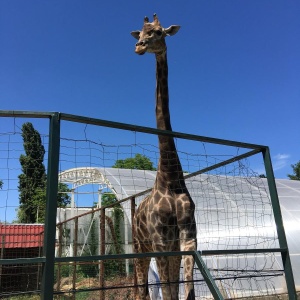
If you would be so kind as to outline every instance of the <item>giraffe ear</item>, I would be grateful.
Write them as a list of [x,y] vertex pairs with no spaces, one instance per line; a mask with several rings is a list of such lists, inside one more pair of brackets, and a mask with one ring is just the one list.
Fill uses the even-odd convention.
[[164,29],[164,33],[165,32],[167,36],[171,36],[176,34],[179,31],[180,27],[179,25],[172,25],[169,27]]
[[132,30],[131,35],[138,40],[140,35],[140,31],[133,31]]

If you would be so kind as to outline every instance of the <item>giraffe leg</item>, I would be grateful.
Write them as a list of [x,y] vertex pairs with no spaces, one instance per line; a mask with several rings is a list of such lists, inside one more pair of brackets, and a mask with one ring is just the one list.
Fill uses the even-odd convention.
[[[184,271],[185,291],[185,299],[188,300],[193,300],[195,299],[195,295],[193,279],[194,260],[193,256],[188,255],[184,255],[183,258]],[[182,232],[180,233],[181,239],[181,251],[195,251],[197,248],[196,243],[196,239],[194,238],[186,238],[186,234],[185,236]]]
[[185,256],[183,257],[184,265],[184,281],[186,281],[185,284],[185,299],[188,300],[194,300],[195,298],[195,293],[193,280],[193,276],[194,260],[193,256]]
[[163,300],[176,300],[178,299],[178,295],[177,293],[177,298],[174,298],[172,297],[170,280],[169,271],[169,261],[168,257],[157,257],[156,259],[159,275],[161,283],[162,283],[161,288],[162,288]]
[[174,282],[171,286],[171,291],[172,299],[178,299],[179,291],[179,285],[180,273],[181,257],[179,256],[170,256],[169,259],[169,267],[170,281],[173,282]]
[[[143,258],[136,258],[134,259],[136,275],[137,279],[138,289],[138,298],[136,299],[143,300],[150,300],[149,296],[148,285],[148,274],[151,257],[145,257]],[[147,250],[144,244],[140,242],[136,236],[135,236],[133,240],[135,253],[142,253],[147,252]]]
[[[197,239],[196,224],[194,214],[195,205],[188,194],[182,195],[177,199],[177,219],[179,231],[180,245],[180,251],[197,251]],[[185,288],[185,300],[195,300],[195,293],[193,279],[194,260],[193,256],[187,255],[183,255],[183,261]]]
[[146,300],[151,298],[149,298],[148,285],[148,273],[150,261],[150,258],[146,257],[147,258],[139,258],[135,259],[135,263],[137,279],[138,288],[139,296],[139,300]]

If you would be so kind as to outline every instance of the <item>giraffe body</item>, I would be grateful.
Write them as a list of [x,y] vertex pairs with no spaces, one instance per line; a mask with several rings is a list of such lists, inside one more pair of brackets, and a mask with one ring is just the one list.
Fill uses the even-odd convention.
[[[159,144],[160,156],[155,184],[149,196],[143,200],[136,211],[133,225],[135,231],[134,244],[137,253],[154,252],[189,251],[196,250],[196,225],[194,215],[195,205],[186,187],[181,164],[176,149],[174,139],[169,136],[159,135]],[[157,129],[172,131],[169,108],[167,51],[165,37],[177,33],[180,27],[175,25],[165,29],[160,24],[156,15],[154,15],[154,20],[151,24],[146,16],[142,31],[135,31],[131,33],[138,41],[135,52],[141,55],[147,52],[154,53],[156,58],[156,113]],[[156,258],[160,278],[162,285],[163,300],[178,300],[181,257],[173,256]],[[147,287],[148,273],[150,258],[135,259],[136,270],[139,287],[139,297],[143,300],[149,298]],[[185,284],[185,299],[191,300],[195,298],[193,281],[193,272],[194,260],[192,256],[183,256],[183,263]]]

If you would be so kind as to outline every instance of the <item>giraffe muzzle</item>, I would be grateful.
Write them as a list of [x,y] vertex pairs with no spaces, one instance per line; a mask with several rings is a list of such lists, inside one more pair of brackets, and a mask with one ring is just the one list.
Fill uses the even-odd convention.
[[138,41],[140,42],[136,43],[135,53],[136,53],[140,55],[146,54],[145,53],[147,50],[148,46],[148,42],[144,40],[141,40],[143,41]]

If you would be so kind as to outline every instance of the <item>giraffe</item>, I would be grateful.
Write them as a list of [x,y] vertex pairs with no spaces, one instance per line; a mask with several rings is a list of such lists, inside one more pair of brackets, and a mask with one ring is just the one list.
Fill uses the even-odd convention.
[[[137,209],[133,225],[135,232],[134,243],[136,253],[178,251],[195,251],[197,247],[196,236],[196,226],[194,214],[195,206],[185,184],[182,167],[178,155],[173,137],[164,135],[158,135],[160,155],[155,183],[150,195],[143,200]],[[134,31],[130,34],[138,40],[135,49],[136,54],[142,55],[147,52],[155,54],[156,60],[156,121],[158,129],[172,131],[169,108],[167,50],[165,37],[175,35],[181,26],[173,25],[167,28],[162,27],[155,13],[153,23],[145,16],[142,31]],[[162,283],[163,300],[178,300],[179,284],[180,266],[182,257],[176,256],[156,257],[159,275]],[[137,279],[140,300],[149,299],[147,286],[150,258],[135,259]],[[185,287],[185,299],[195,299],[193,276],[194,258],[186,255],[183,259]]]

